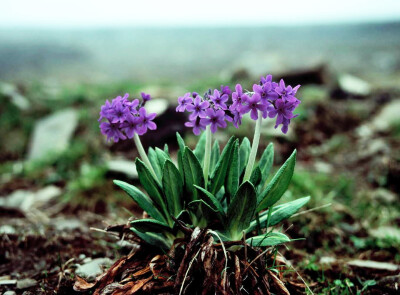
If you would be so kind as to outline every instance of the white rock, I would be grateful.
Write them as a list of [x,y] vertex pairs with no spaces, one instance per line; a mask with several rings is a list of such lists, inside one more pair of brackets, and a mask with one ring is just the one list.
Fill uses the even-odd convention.
[[4,94],[4,95],[9,97],[11,102],[12,103],[20,109],[22,110],[26,110],[30,108],[30,103],[28,99],[19,93],[17,89],[14,85],[6,83],[0,83],[0,93]]
[[383,226],[376,229],[372,229],[369,231],[370,235],[376,238],[382,239],[387,238],[394,239],[400,242],[400,229],[395,227],[385,226]]
[[400,266],[395,264],[390,263],[373,261],[369,260],[354,260],[347,262],[348,265],[363,268],[367,268],[371,269],[382,270],[395,271],[400,270]]
[[37,281],[33,279],[27,278],[26,279],[18,280],[17,283],[17,289],[25,289],[33,287],[37,285]]
[[357,77],[348,74],[344,74],[339,76],[338,81],[340,88],[345,91],[351,94],[362,96],[367,96],[371,94],[371,86],[365,81]]
[[35,192],[24,190],[19,190],[15,191],[11,194],[5,197],[0,197],[0,206],[8,208],[16,208],[21,210],[27,212],[33,209],[37,209],[48,203],[50,201],[61,194],[62,190],[58,187],[51,185],[39,190]]
[[126,175],[131,178],[137,179],[138,175],[136,170],[136,166],[133,160],[130,161],[125,159],[113,159],[115,160],[111,160],[106,163],[107,166],[109,171],[111,171],[125,174]]
[[157,115],[160,115],[164,113],[167,109],[169,105],[168,101],[166,99],[156,98],[158,99],[153,99],[147,102],[145,106],[148,113],[157,113]]
[[77,268],[75,273],[81,277],[86,279],[90,281],[90,280],[94,280],[97,276],[103,273],[103,268],[101,267],[107,267],[111,266],[113,262],[108,258],[97,258],[95,259],[82,265],[77,265]]
[[29,160],[35,159],[39,159],[47,155],[51,152],[62,152],[69,146],[69,142],[78,123],[78,118],[77,111],[70,109],[65,109],[67,110],[60,111],[42,119],[36,123],[30,145],[28,157]]
[[384,106],[381,110],[373,119],[371,123],[371,126],[374,130],[379,131],[388,131],[393,127],[397,125],[400,125],[400,99],[397,99],[392,101]]

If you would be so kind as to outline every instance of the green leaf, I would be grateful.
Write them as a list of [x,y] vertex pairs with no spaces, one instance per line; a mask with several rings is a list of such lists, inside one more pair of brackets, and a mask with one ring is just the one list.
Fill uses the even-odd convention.
[[296,161],[296,149],[274,176],[273,178],[266,188],[260,195],[258,200],[257,213],[264,209],[268,208],[277,202],[282,196],[287,189],[290,183],[293,173]]
[[289,202],[273,208],[269,222],[269,226],[273,226],[290,217],[294,214],[310,200],[310,199],[309,195],[308,197],[304,197],[291,202]]
[[194,187],[199,191],[199,195],[200,199],[204,200],[214,211],[219,213],[223,219],[225,215],[225,213],[221,204],[216,197],[209,192],[203,188],[196,185]]
[[230,161],[227,172],[227,176],[225,180],[225,188],[231,199],[234,195],[235,195],[238,189],[239,183],[239,176],[240,178],[239,171],[239,145],[238,140],[235,140],[233,148],[231,154]]
[[249,244],[256,247],[266,247],[273,246],[284,243],[289,242],[290,242],[290,239],[284,234],[276,232],[272,232],[265,235],[256,236],[248,239],[245,241]]
[[161,208],[164,213],[164,214],[168,214],[166,211],[166,206],[163,199],[163,194],[159,183],[153,176],[149,170],[142,161],[138,158],[137,158],[135,164],[136,162],[136,166],[140,182],[150,197],[153,201],[155,203]]
[[262,177],[261,180],[261,185],[265,188],[264,184],[265,184],[268,178],[271,169],[273,164],[274,156],[274,148],[273,143],[270,143],[266,149],[264,151],[259,162],[258,167],[260,168]]
[[167,154],[162,150],[158,148],[156,148],[155,151],[157,155],[158,162],[162,172],[163,170],[163,168],[166,160],[170,159],[168,154]]
[[[310,200],[310,197],[304,197],[299,199],[274,207],[271,214],[268,224],[269,226],[273,226],[290,217],[294,214],[303,206]],[[261,228],[265,228],[267,224],[268,218],[268,210],[260,214],[260,224]],[[255,220],[251,222],[250,227],[246,231],[247,233],[255,230],[257,226],[257,222]]]
[[184,141],[180,134],[177,132],[176,131],[176,135],[179,148],[182,152],[182,154],[183,154],[185,147],[186,146]]
[[191,150],[187,147],[185,147],[185,151],[183,155],[184,178],[185,180],[186,190],[191,196],[191,200],[198,200],[198,192],[194,189],[194,185],[197,185],[203,188],[204,184],[204,180],[203,171],[201,166],[197,158]]
[[162,181],[165,196],[168,210],[169,213],[175,216],[182,210],[182,199],[181,201],[183,190],[183,182],[180,175],[179,171],[175,166],[170,160],[166,160],[164,165]]
[[248,228],[253,218],[255,212],[256,206],[256,194],[254,186],[250,182],[246,181],[239,188],[235,196],[232,200],[228,208],[227,215],[226,232],[228,232],[233,240],[239,240],[242,236],[242,231]]
[[251,145],[249,140],[247,137],[243,138],[243,139],[239,149],[239,163],[240,161],[239,168],[239,174],[240,176],[243,172],[247,164],[251,150]]
[[182,151],[180,150],[178,150],[177,158],[178,162],[178,169],[180,173],[182,179],[184,179],[184,173],[183,162],[183,158]]
[[131,226],[139,231],[144,233],[146,232],[161,233],[168,232],[172,232],[172,230],[166,223],[153,219],[137,219],[139,220],[134,220],[130,222]]
[[212,194],[216,194],[224,183],[228,173],[227,173],[229,168],[230,168],[232,156],[233,148],[236,140],[232,136],[230,139],[223,150],[220,158],[217,164],[215,169],[211,175],[210,183],[208,189]]
[[162,172],[161,167],[159,163],[157,155],[154,149],[150,147],[148,150],[148,157],[152,167],[158,178],[161,182]]
[[145,242],[149,244],[165,250],[169,250],[169,249],[172,245],[172,241],[171,241],[161,234],[157,234],[149,232],[147,233],[143,233],[139,231],[132,227],[133,228],[130,228],[137,236]]
[[256,188],[259,185],[262,177],[261,173],[261,169],[260,170],[259,166],[258,166],[253,169],[250,179],[250,181]]
[[150,216],[159,221],[164,222],[166,221],[165,217],[162,214],[156,207],[149,197],[148,197],[136,187],[125,182],[117,180],[113,180],[114,184],[115,184],[124,190],[138,205],[141,208],[150,215]]
[[169,154],[169,149],[168,144],[165,143],[164,147],[164,151],[168,156]]
[[202,167],[203,167],[204,164],[203,163],[205,151],[206,137],[206,132],[203,132],[201,135],[199,140],[193,152],[195,152],[194,153]]
[[218,140],[215,140],[214,144],[212,148],[210,162],[210,171],[213,172],[218,161],[220,157],[220,148]]

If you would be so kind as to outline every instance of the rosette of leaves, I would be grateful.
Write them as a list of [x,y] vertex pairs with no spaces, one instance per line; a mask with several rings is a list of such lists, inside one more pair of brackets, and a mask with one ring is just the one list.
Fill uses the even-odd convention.
[[149,148],[148,157],[157,177],[155,178],[146,166],[140,159],[136,159],[136,166],[141,184],[146,194],[133,185],[117,180],[113,182],[126,191],[139,206],[151,217],[131,221],[131,229],[147,243],[167,249],[171,246],[176,238],[184,236],[176,222],[183,222],[188,226],[204,228],[208,228],[216,232],[223,241],[240,241],[245,233],[247,243],[259,247],[272,246],[290,241],[289,237],[282,233],[267,230],[293,215],[304,205],[309,201],[310,197],[305,197],[286,203],[276,205],[289,186],[294,170],[296,159],[296,150],[292,154],[273,176],[269,176],[273,164],[274,152],[272,143],[264,150],[248,181],[243,181],[244,171],[248,161],[251,149],[250,141],[245,137],[239,145],[239,140],[232,137],[227,143],[221,153],[218,141],[214,143],[211,153],[211,158],[209,178],[206,185],[204,180],[203,169],[205,142],[205,135],[201,136],[195,149],[191,151],[177,132],[179,148],[176,165],[169,155],[167,146],[163,150]]

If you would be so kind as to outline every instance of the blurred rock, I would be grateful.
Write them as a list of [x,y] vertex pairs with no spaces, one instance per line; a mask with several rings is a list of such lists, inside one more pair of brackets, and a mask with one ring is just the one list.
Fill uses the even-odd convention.
[[384,132],[389,131],[398,126],[400,126],[400,99],[397,99],[385,105],[381,110],[372,120],[371,124],[371,128],[376,131]]
[[162,115],[168,108],[169,104],[167,100],[166,99],[156,98],[158,99],[153,99],[147,102],[145,106],[148,113],[157,113],[158,116]]
[[14,291],[6,291],[6,292],[2,294],[4,295],[16,295],[16,292]]
[[301,69],[293,70],[289,72],[281,72],[276,76],[285,80],[286,85],[290,85],[295,86],[299,84],[302,85],[309,85],[307,84],[320,85],[329,84],[331,79],[330,74],[327,68],[324,64],[321,64]]
[[18,280],[17,283],[17,289],[21,289],[20,290],[29,288],[33,287],[37,285],[37,281],[33,279],[27,278],[26,279]]
[[0,234],[12,234],[16,233],[16,232],[15,228],[9,225],[4,225],[0,226]]
[[400,229],[395,227],[385,226],[383,226],[376,229],[373,229],[369,230],[369,234],[373,237],[380,239],[388,239],[395,240],[399,242],[400,242]]
[[77,111],[70,109],[65,109],[67,110],[60,111],[42,119],[36,123],[30,144],[30,148],[28,154],[28,160],[39,159],[47,155],[51,152],[62,152],[69,146],[69,142],[78,123],[78,118]]
[[379,188],[371,192],[372,195],[370,196],[375,200],[377,200],[384,203],[394,203],[397,199],[397,195],[392,192],[384,188]]
[[331,264],[336,262],[337,261],[335,257],[325,256],[324,256],[320,258],[319,263],[324,264]]
[[368,158],[375,155],[385,155],[389,154],[391,149],[386,141],[380,138],[376,139],[372,139],[368,141],[361,144],[361,148],[359,154],[359,158]]
[[314,164],[315,170],[318,172],[326,174],[329,174],[333,172],[333,166],[330,164],[326,162],[320,161],[316,161]]
[[95,280],[96,276],[97,276],[103,273],[103,268],[101,267],[109,267],[111,266],[113,262],[111,259],[107,258],[97,258],[93,260],[82,265],[78,264],[75,273],[81,277],[87,279],[85,280],[91,281]]
[[136,170],[136,166],[133,160],[119,159],[115,159],[107,162],[106,165],[109,171],[123,174],[129,177],[130,178],[135,179],[139,178]]
[[400,266],[395,264],[390,263],[373,261],[369,260],[353,260],[348,262],[347,261],[347,265],[361,268],[365,268],[378,270],[395,271],[400,270]]
[[67,219],[63,218],[59,218],[57,219],[53,219],[52,222],[53,226],[59,231],[73,230],[78,229],[85,229],[86,227],[79,219],[73,218],[69,218]]
[[11,103],[13,104],[21,110],[25,110],[29,109],[31,104],[30,104],[29,100],[18,92],[17,87],[11,84],[5,83],[0,83],[0,94],[10,98]]
[[28,212],[33,209],[39,209],[45,205],[53,199],[60,195],[62,191],[61,189],[55,186],[48,186],[35,192],[24,190],[18,190],[7,196],[0,198],[0,206],[7,208],[16,208],[21,210],[25,212]]
[[338,85],[341,90],[348,94],[355,96],[360,96],[362,97],[367,96],[371,94],[371,87],[369,83],[357,77],[347,74],[343,74],[338,76]]

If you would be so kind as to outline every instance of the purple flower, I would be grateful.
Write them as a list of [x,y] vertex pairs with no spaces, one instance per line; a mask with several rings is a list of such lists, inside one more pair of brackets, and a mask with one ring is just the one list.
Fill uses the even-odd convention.
[[203,121],[199,118],[195,118],[195,119],[185,123],[185,126],[193,128],[193,132],[195,135],[199,135],[203,129],[204,131],[206,127],[206,126]]
[[254,93],[252,96],[247,99],[246,104],[241,108],[241,112],[244,114],[250,112],[251,110],[250,116],[253,120],[257,120],[258,118],[258,111],[262,111],[262,112],[266,110],[268,106],[262,103],[260,95],[258,93]]
[[230,107],[231,112],[232,111],[236,111],[234,110],[240,111],[240,109],[243,103],[246,102],[249,97],[245,94],[243,94],[242,87],[239,83],[235,87],[235,89],[236,91],[232,93],[232,99],[233,103]]
[[120,128],[124,131],[126,135],[129,139],[133,138],[134,134],[134,133],[138,133],[138,126],[140,123],[140,117],[133,116],[132,114],[127,114],[126,119],[122,124],[121,122]]
[[193,120],[198,117],[202,118],[206,117],[205,109],[209,107],[209,102],[207,101],[202,101],[202,99],[198,94],[194,100],[193,104],[189,104],[186,106],[186,110],[190,112],[193,112],[189,117],[190,120]]
[[268,75],[264,78],[265,77],[261,77],[260,82],[260,84],[264,84],[268,82],[272,82],[272,75],[268,74],[270,75]]
[[155,113],[148,114],[146,113],[146,109],[143,107],[142,106],[139,110],[138,125],[137,129],[137,133],[140,135],[142,135],[147,132],[147,129],[154,130],[158,127],[156,125],[153,121],[157,114]]
[[212,133],[214,133],[217,131],[217,127],[224,128],[226,128],[227,124],[224,120],[225,118],[225,112],[222,110],[218,110],[216,111],[210,108],[206,110],[207,118],[203,118],[200,120],[202,125],[211,125],[210,130],[211,128]]
[[284,99],[287,100],[289,100],[296,95],[298,88],[299,90],[300,85],[295,86],[297,87],[292,88],[290,85],[286,87],[283,79],[281,79],[279,84],[280,85],[275,88],[275,92]]
[[112,106],[108,99],[103,106],[101,106],[100,116],[98,120],[99,122],[104,118],[109,118],[110,113],[112,110]]
[[224,103],[229,100],[227,99],[229,98],[227,94],[223,94],[222,97],[220,93],[216,88],[214,91],[214,95],[210,95],[210,98],[212,102],[213,102],[215,106],[221,108],[222,110],[226,110],[227,109],[227,105]]
[[125,106],[124,105],[121,100],[120,100],[116,102],[112,108],[112,112],[111,110],[110,113],[111,123],[120,123],[124,122],[125,118],[127,113],[129,113],[129,108]]
[[110,141],[112,138],[114,142],[118,142],[121,138],[121,140],[125,140],[126,138],[119,128],[119,124],[116,124],[108,122],[102,122],[100,125],[101,133],[107,136],[107,141]]
[[152,99],[150,95],[151,94],[147,94],[143,92],[141,92],[141,96],[144,103]]
[[227,86],[221,85],[221,93],[224,94],[228,95],[228,97],[231,93],[231,91],[229,87],[230,86]]
[[179,103],[176,109],[177,112],[184,112],[186,110],[186,106],[191,103],[192,103],[192,98],[190,97],[190,93],[186,93],[183,97],[179,97],[178,99],[178,103]]
[[139,100],[137,99],[135,99],[131,102],[129,102],[126,104],[131,114],[136,114],[138,113],[137,108],[139,104]]
[[261,86],[256,84],[253,85],[253,90],[260,95],[262,101],[265,102],[269,100],[275,101],[273,100],[275,100],[279,97],[277,93],[276,94],[275,89],[273,86],[271,82],[267,82],[262,85]]
[[240,126],[242,123],[242,118],[243,116],[241,112],[239,111],[232,111],[233,117],[234,115],[233,120],[233,124],[235,128],[239,128],[239,124]]

